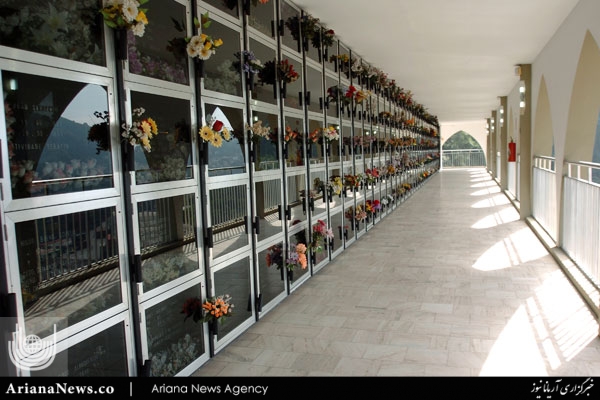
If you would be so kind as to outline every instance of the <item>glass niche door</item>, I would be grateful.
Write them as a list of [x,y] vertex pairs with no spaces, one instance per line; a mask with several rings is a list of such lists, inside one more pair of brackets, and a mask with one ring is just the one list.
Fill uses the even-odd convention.
[[209,271],[209,289],[206,295],[210,297],[230,295],[234,310],[233,317],[225,318],[222,324],[216,324],[219,332],[211,332],[215,347],[220,346],[224,339],[235,332],[240,332],[254,321],[253,304],[254,297],[251,256],[252,252],[251,243],[251,232],[252,222],[249,218],[250,213],[249,200],[249,187],[247,179],[231,179],[227,181],[207,184],[208,199],[207,206],[207,241],[206,245],[208,253]]

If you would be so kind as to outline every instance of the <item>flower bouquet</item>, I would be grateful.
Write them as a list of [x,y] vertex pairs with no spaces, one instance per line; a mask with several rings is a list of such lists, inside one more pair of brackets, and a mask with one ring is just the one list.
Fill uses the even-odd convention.
[[318,143],[321,137],[321,130],[318,128],[316,128],[308,134],[307,139],[309,143]]
[[331,192],[331,193],[336,195],[340,195],[343,189],[343,184],[342,180],[340,176],[330,176],[328,184],[328,188]]
[[257,143],[262,137],[268,140],[272,139],[271,129],[267,126],[263,126],[261,120],[257,120],[252,126],[245,124],[245,129],[251,132],[250,138],[253,142]]
[[222,322],[224,318],[231,316],[234,306],[231,302],[231,296],[228,294],[218,296],[209,298],[208,298],[202,303],[199,297],[188,298],[184,303],[181,313],[185,314],[184,321],[191,317],[194,322]]
[[[186,49],[188,56],[202,60],[208,60],[212,55],[216,53],[216,49],[222,45],[223,43],[222,39],[214,39],[210,36],[204,33],[201,33],[185,39],[187,44]],[[208,16],[208,12],[201,15],[201,19],[199,22],[197,18],[194,19],[194,25],[199,29],[205,30],[210,26],[211,22]]]
[[[132,125],[128,125],[125,123],[122,125],[123,131],[121,135],[124,139],[132,145],[141,145],[146,152],[151,152],[151,146],[150,141],[158,132],[158,128],[156,122],[151,118],[147,118],[143,119],[138,119],[133,121]],[[145,113],[145,109],[141,107],[132,110],[132,116],[139,118]]]
[[245,50],[235,53],[234,55],[238,60],[232,63],[232,67],[237,71],[241,70],[247,77],[247,83],[252,91],[254,87],[254,76],[258,74],[264,67],[261,61],[258,59],[256,57],[252,51]]
[[334,141],[339,139],[339,134],[338,130],[334,127],[332,126],[328,126],[330,127],[324,128],[322,130],[322,135],[324,139],[328,142]]
[[292,140],[298,140],[302,138],[302,134],[294,130],[289,126],[286,126],[285,130],[284,141],[288,142]]
[[275,265],[278,270],[282,268],[283,264],[283,247],[281,243],[272,246],[268,248],[268,251],[266,255],[266,261],[267,267],[272,267],[270,266]]
[[103,7],[100,12],[103,16],[104,21],[107,26],[114,29],[122,29],[131,30],[135,36],[143,37],[145,31],[145,26],[149,23],[146,15],[147,9],[145,8],[140,8],[140,6],[146,4],[149,0],[103,0]]
[[227,127],[225,127],[223,122],[213,117],[207,118],[210,122],[206,125],[202,126],[199,133],[204,142],[207,142],[214,146],[218,148],[222,146],[223,140],[230,141],[232,137],[230,132]]
[[289,271],[293,271],[296,267],[300,267],[302,269],[307,269],[307,260],[306,253],[307,249],[306,245],[302,244],[301,242],[296,245],[291,245],[288,254],[286,261],[286,267]]
[[312,240],[308,247],[311,251],[315,252],[319,252],[323,250],[323,243],[325,239],[332,239],[334,236],[333,232],[329,227],[328,229],[325,222],[319,219],[312,229]]

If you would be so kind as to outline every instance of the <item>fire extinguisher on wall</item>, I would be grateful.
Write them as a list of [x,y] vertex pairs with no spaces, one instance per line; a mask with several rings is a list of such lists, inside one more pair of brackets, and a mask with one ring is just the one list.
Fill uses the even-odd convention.
[[512,137],[510,141],[508,144],[508,162],[516,162],[516,144],[513,140]]

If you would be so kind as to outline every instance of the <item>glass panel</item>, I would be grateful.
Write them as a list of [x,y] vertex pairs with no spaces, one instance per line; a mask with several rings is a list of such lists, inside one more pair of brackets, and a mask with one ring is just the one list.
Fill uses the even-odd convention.
[[28,334],[35,334],[42,337],[50,333],[52,327],[47,319],[39,316],[58,319],[57,330],[63,329],[118,304],[122,303],[119,263],[118,234],[115,207],[107,208],[49,217],[14,224],[26,327]]
[[283,251],[283,243],[280,242],[258,253],[260,292],[263,307],[280,294],[285,291],[284,276],[283,271],[285,267],[284,263],[285,263]]
[[321,122],[313,120],[309,120],[309,133],[308,137],[307,142],[308,147],[307,152],[309,155],[310,160],[310,164],[321,164],[325,162],[325,145],[322,132],[322,126]]
[[283,215],[280,215],[282,203],[281,192],[281,179],[274,179],[272,180],[256,182],[255,187],[256,206],[257,214],[260,219],[260,228],[258,236],[258,241],[260,241],[282,232],[283,225],[282,222]]
[[229,131],[231,135],[231,140],[227,141],[223,140],[219,148],[209,144],[208,151],[208,158],[209,176],[214,176],[238,174],[246,172],[243,111],[241,109],[214,105],[210,104],[205,104],[206,120],[209,121],[213,118],[222,122]]
[[340,72],[343,79],[350,79],[350,65],[351,67],[350,50],[346,46],[340,43],[339,48],[339,52],[338,56]]
[[[300,43],[298,40],[299,24],[300,12],[285,2],[281,2],[281,18],[284,22],[284,33],[281,39],[282,44],[290,48],[291,49],[300,52]],[[300,69],[295,69],[298,71]]]
[[329,76],[325,76],[325,82],[326,90],[324,102],[327,116],[337,118],[339,115],[339,104],[337,100],[337,96],[339,95],[338,84],[338,80]]
[[315,227],[320,226],[321,222],[325,224],[325,230],[329,229],[328,223],[326,218],[323,220],[318,220],[317,223],[313,224],[313,234],[312,238],[313,242],[313,245],[318,246],[313,252],[314,253],[314,257],[313,261],[315,265],[316,265],[328,258],[329,253],[329,239],[325,237],[326,238],[319,239],[315,238]]
[[213,55],[208,60],[204,61],[204,87],[205,89],[236,96],[242,96],[241,70],[234,67],[233,63],[235,60],[234,54],[241,51],[240,36],[239,32],[232,29],[213,20],[210,26],[205,33],[213,37],[222,39],[223,43]]
[[311,171],[310,175],[311,181],[311,185],[309,199],[309,204],[313,204],[310,207],[312,211],[312,215],[321,215],[327,211],[326,194],[325,196],[327,185],[327,176],[326,171],[324,169],[317,171]]
[[37,0],[3,0],[0,4],[0,45],[11,47],[98,65],[105,65],[103,33],[101,28],[104,24],[103,19],[99,11],[97,0],[80,0],[75,2],[68,0],[41,1]]
[[322,62],[321,47],[321,27],[317,26],[312,37],[309,40],[308,46],[305,50],[306,56],[311,59],[320,63]]
[[190,120],[190,104],[188,100],[178,99],[152,94],[131,92],[132,109],[143,108],[145,112],[142,118],[151,118],[156,122],[159,133],[150,140],[151,148],[150,152],[145,151],[142,146],[136,145],[134,151],[136,178],[136,184],[144,184],[193,178],[192,165],[192,154]]
[[321,97],[321,101],[322,103],[322,91],[323,93],[322,84],[322,72],[311,67],[307,67],[306,71],[307,77],[307,102],[308,110],[316,112],[321,113],[323,104],[320,104],[319,97]]
[[[296,258],[302,257],[297,253],[297,245],[302,244],[307,247],[308,243],[308,230],[309,229],[305,228],[291,235],[289,240],[288,251],[287,258],[288,256],[288,262],[291,257]],[[288,278],[292,281],[296,281],[309,272],[308,263],[307,259],[304,267],[298,263],[293,269],[293,271],[288,271]],[[308,259],[308,251],[306,251],[305,255]]]
[[265,128],[269,128],[268,133],[262,132],[269,137],[252,134],[252,140],[254,143],[254,163],[255,171],[259,171],[279,169],[280,165],[278,146],[279,139],[278,130],[278,115],[274,114],[253,111],[253,126]]
[[238,7],[238,0],[214,0],[209,3],[214,7],[225,12],[226,13],[234,17],[238,18],[239,14]]
[[31,370],[31,377],[37,377],[45,376],[54,377],[64,376],[81,377],[107,377],[128,376],[128,359],[125,338],[125,327],[123,322],[120,323],[82,341],[61,352],[57,353],[54,360],[48,367],[38,371]]
[[218,329],[218,339],[222,338],[253,315],[251,304],[250,258],[244,258],[214,273],[214,283],[215,295],[229,294],[231,297],[231,302],[234,306],[234,310],[231,316],[224,319]]
[[289,227],[293,226],[302,221],[306,221],[306,214],[307,200],[305,199],[306,183],[306,178],[304,174],[299,175],[287,176],[288,206],[288,213]]
[[294,82],[289,83],[283,82],[282,87],[282,95],[285,106],[297,109],[302,110],[304,101],[302,77],[301,75],[302,67],[301,63],[291,59],[285,58],[285,55],[283,62],[287,61],[290,66],[300,75]]
[[113,187],[113,183],[110,138],[108,123],[108,97],[107,88],[102,86],[43,77],[6,71],[3,71],[3,78],[5,113],[6,120],[12,195],[15,199],[84,191]]
[[149,358],[151,362],[151,376],[173,376],[179,372],[205,353],[203,334],[203,323],[196,324],[190,319],[183,323],[184,316],[176,311],[181,310],[186,300],[190,298],[202,298],[200,286],[196,285],[146,310],[145,315]]
[[345,233],[349,228],[348,224],[344,220],[343,215],[341,211],[339,211],[331,216],[331,220],[332,230],[334,234],[332,253],[343,247],[344,241],[344,237]]
[[187,36],[186,7],[174,1],[153,2],[151,6],[151,22],[145,28],[145,34],[141,37],[135,36],[132,31],[128,31],[128,57],[130,73],[146,76],[181,84],[188,85],[189,81],[188,56],[186,50],[187,43],[184,38]]
[[144,286],[144,291],[148,291],[184,275],[199,269],[196,236],[196,223],[194,194],[188,194],[180,196],[147,201],[138,203],[138,216],[142,263],[142,274]]
[[[264,84],[257,80],[251,93],[252,99],[272,104],[277,104],[277,99],[274,92],[276,86],[269,84]],[[250,51],[252,51],[257,59],[260,60],[263,65],[268,61],[274,60],[276,56],[276,52],[273,48],[266,46],[259,42],[251,38],[249,42]]]
[[304,161],[303,146],[304,146],[303,123],[302,119],[298,118],[285,117],[285,124],[286,124],[284,137],[285,145],[287,148],[287,152],[286,165],[289,167],[300,166],[304,165]]
[[338,43],[335,39],[332,46],[324,49],[324,60],[325,68],[330,71],[337,72],[336,63],[338,51]]
[[351,205],[346,207],[344,211],[344,218],[345,222],[344,227],[344,232],[346,235],[346,241],[352,240],[356,235],[356,227],[358,223],[355,219],[355,207]]
[[334,123],[330,123],[327,127],[332,127],[338,131],[338,139],[337,139],[330,141],[329,146],[329,152],[328,156],[331,163],[335,163],[340,161],[341,157],[340,156],[340,146],[341,140],[339,135],[340,129],[340,128],[339,124]]
[[247,189],[245,185],[239,185],[224,188],[214,189],[210,191],[210,212],[212,225],[213,241],[213,259],[248,245],[247,224],[246,222],[248,213],[247,206]]
[[270,37],[274,37],[273,24],[275,18],[274,15],[274,10],[273,6],[271,2],[264,4],[258,2],[254,5],[255,2],[250,2],[251,4],[250,14],[248,17],[248,24],[252,27],[256,29],[266,35]]
[[327,186],[328,195],[329,203],[329,208],[331,209],[342,204],[343,184],[343,180],[340,169],[336,168],[331,170],[331,174],[328,179]]

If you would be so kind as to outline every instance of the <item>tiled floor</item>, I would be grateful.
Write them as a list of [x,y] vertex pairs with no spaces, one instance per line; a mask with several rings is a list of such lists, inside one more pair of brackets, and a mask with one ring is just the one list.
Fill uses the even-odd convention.
[[484,169],[441,170],[400,207],[301,286],[281,303],[201,367],[193,376],[600,376],[600,343],[598,323],[549,254]]

